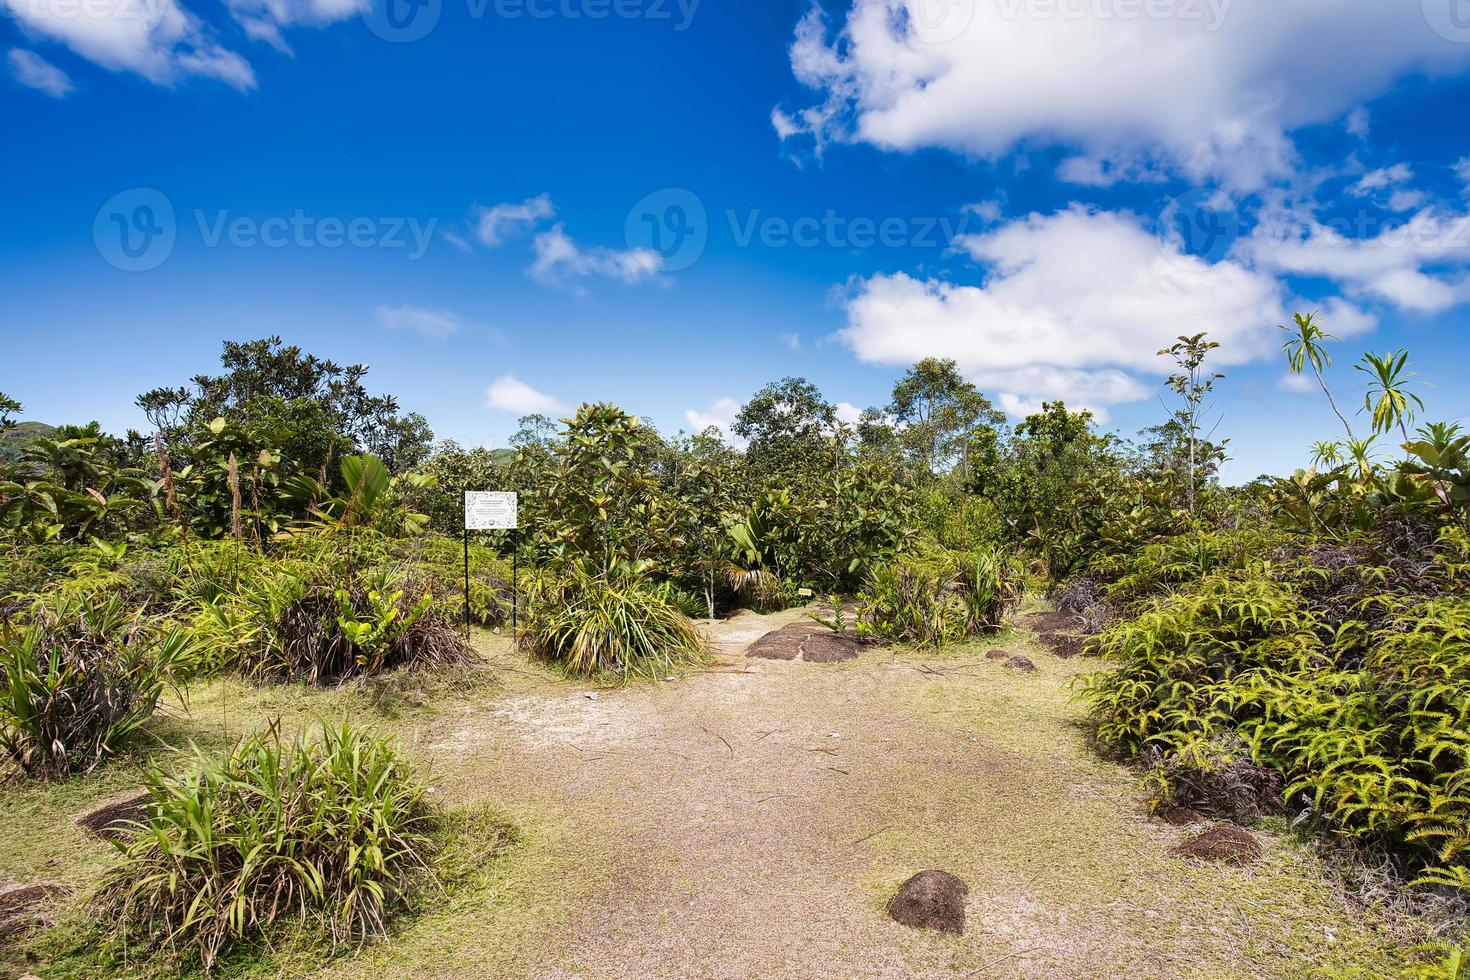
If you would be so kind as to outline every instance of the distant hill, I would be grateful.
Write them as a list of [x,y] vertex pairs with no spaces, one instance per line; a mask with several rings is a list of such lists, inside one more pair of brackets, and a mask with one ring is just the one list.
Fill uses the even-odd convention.
[[26,443],[36,438],[47,436],[56,431],[56,427],[40,422],[28,421],[19,423],[12,429],[0,433],[0,461],[8,462],[18,457]]

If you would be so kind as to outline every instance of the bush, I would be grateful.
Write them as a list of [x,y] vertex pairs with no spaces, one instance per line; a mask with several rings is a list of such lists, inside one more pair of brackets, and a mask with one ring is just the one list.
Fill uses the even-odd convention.
[[392,743],[345,725],[324,727],[318,740],[282,740],[278,726],[246,738],[221,756],[196,755],[192,769],[171,778],[156,771],[147,776],[148,821],[120,844],[123,859],[107,876],[95,899],[95,911],[125,944],[209,969],[232,943],[264,938],[276,924],[298,920],[320,930],[334,946],[382,935],[389,917],[430,879],[437,815],[428,802],[426,784],[398,758]]
[[1013,558],[995,549],[959,553],[932,549],[900,558],[871,568],[865,587],[859,595],[858,631],[865,636],[929,646],[940,646],[997,628],[1018,602],[1022,593],[1020,568]]
[[1117,668],[1085,678],[1083,690],[1100,743],[1125,756],[1141,755],[1152,763],[1151,778],[1159,802],[1184,803],[1217,815],[1248,816],[1253,793],[1267,810],[1285,803],[1319,825],[1391,854],[1400,869],[1426,883],[1470,887],[1470,626],[1470,602],[1461,594],[1438,594],[1436,575],[1455,575],[1453,561],[1441,573],[1420,555],[1409,574],[1396,574],[1393,555],[1380,567],[1365,550],[1312,547],[1285,562],[1279,553],[1236,570],[1211,573],[1169,597],[1152,600],[1136,618],[1115,623],[1089,643]]
[[35,606],[24,624],[0,627],[0,668],[5,682],[0,694],[0,750],[29,775],[56,775],[93,768],[114,752],[123,740],[150,720],[172,673],[190,658],[193,648],[184,630],[162,630],[127,608],[121,595],[105,598],[67,598]]
[[249,677],[301,681],[314,684],[338,683],[399,668],[431,668],[463,663],[469,654],[460,632],[433,610],[431,589],[421,581],[389,570],[348,575],[329,567],[310,570],[284,565],[244,586],[238,604],[222,614],[235,620],[226,627],[242,628],[238,666]]
[[645,581],[634,571],[616,569],[605,578],[574,562],[561,574],[543,572],[531,585],[527,620],[519,641],[535,654],[560,665],[570,673],[584,677],[602,673],[653,678],[664,677],[669,671],[700,662],[704,656],[704,644],[690,619],[656,586]]

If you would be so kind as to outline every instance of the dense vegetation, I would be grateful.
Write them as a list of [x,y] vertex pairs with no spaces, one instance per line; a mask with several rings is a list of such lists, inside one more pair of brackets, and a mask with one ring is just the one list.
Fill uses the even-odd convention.
[[[833,596],[844,629],[843,596],[855,599],[858,636],[936,648],[1001,628],[1028,588],[1048,591],[1102,661],[1080,684],[1101,747],[1145,766],[1156,804],[1244,822],[1278,812],[1393,860],[1402,880],[1443,889],[1470,889],[1470,600],[1470,439],[1453,423],[1422,424],[1404,353],[1362,359],[1367,392],[1356,429],[1323,380],[1331,335],[1303,315],[1283,347],[1291,371],[1313,374],[1343,425],[1344,439],[1316,444],[1313,468],[1228,489],[1216,479],[1228,446],[1210,439],[1213,342],[1195,334],[1159,353],[1176,367],[1166,386],[1178,409],[1132,442],[1099,430],[1090,414],[1053,402],[1011,427],[951,361],[923,360],[897,381],[890,400],[849,426],[810,382],[788,377],[759,390],[734,419],[735,446],[717,430],[668,436],[613,404],[584,404],[567,420],[526,417],[506,450],[434,444],[424,420],[365,390],[365,367],[342,368],[271,339],[225,346],[223,372],[137,398],[153,431],[112,437],[95,424],[18,427],[19,403],[0,395],[0,671],[0,748],[23,778],[57,778],[106,763],[148,724],[164,690],[228,672],[257,683],[348,684],[394,671],[437,670],[469,661],[459,541],[463,488],[517,490],[522,532],[481,535],[470,552],[469,620],[502,629],[520,602],[520,648],[573,675],[660,679],[707,657],[697,619]],[[335,943],[368,938],[432,875],[434,813],[419,782],[377,736],[343,728],[296,740],[268,728],[219,755],[150,778],[151,815],[96,898],[132,951],[158,949],[207,967],[233,943],[257,941],[286,918],[314,921]]]

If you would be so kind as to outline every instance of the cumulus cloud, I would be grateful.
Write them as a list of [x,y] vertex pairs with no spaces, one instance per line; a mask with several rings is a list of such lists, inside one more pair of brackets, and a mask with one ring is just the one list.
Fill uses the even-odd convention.
[[639,248],[620,250],[598,246],[581,247],[566,232],[563,223],[558,223],[550,229],[537,235],[534,240],[535,260],[528,271],[531,277],[544,284],[567,287],[580,291],[579,281],[595,277],[611,278],[632,285],[656,279],[662,267],[662,256],[656,251]]
[[555,209],[548,194],[542,194],[518,203],[503,203],[488,207],[476,207],[472,213],[475,223],[475,235],[482,244],[493,247],[529,230],[555,215]]
[[1285,208],[1267,211],[1248,237],[1237,243],[1234,253],[1263,269],[1299,276],[1316,276],[1331,279],[1355,295],[1385,301],[1401,309],[1434,314],[1470,299],[1470,215],[1428,206],[1405,220],[1394,219],[1374,235],[1359,227],[1342,227],[1322,221],[1312,214]]
[[63,98],[72,91],[73,85],[68,75],[34,52],[21,49],[10,49],[7,59],[13,75],[20,84],[41,91],[55,98]]
[[1470,62],[1470,46],[1451,43],[1427,27],[1420,4],[1324,0],[1308,3],[1231,3],[1226,0],[1163,0],[1163,4],[1061,3],[1031,0],[936,4],[929,0],[851,0],[844,19],[834,24],[817,5],[798,25],[789,53],[795,77],[820,95],[817,104],[772,115],[778,135],[810,134],[819,150],[831,141],[861,141],[894,151],[936,146],[991,159],[1029,143],[1074,146],[1080,156],[1063,167],[1066,179],[1103,183],[1119,174],[1148,173],[1147,160],[1194,178],[1220,177],[1237,186],[1255,187],[1289,172],[1297,155],[1288,134],[1301,126],[1347,118],[1349,129],[1366,133],[1367,114],[1350,112],[1406,73],[1454,72]]
[[854,281],[842,301],[848,324],[838,335],[865,362],[899,366],[930,356],[954,358],[968,377],[997,394],[1007,412],[1023,414],[1049,399],[1104,412],[1105,406],[1146,397],[1168,367],[1154,354],[1182,333],[1206,330],[1224,345],[1217,357],[1218,364],[1243,363],[1276,350],[1275,326],[1286,318],[1281,285],[1272,277],[1229,259],[1213,263],[1184,253],[1150,233],[1136,216],[1072,208],[1047,216],[1035,214],[979,235],[961,236],[955,243],[987,270],[976,286],[894,272]]
[[81,5],[71,0],[0,0],[0,8],[6,9],[29,34],[62,43],[77,54],[109,70],[133,72],[159,85],[173,85],[187,76],[214,78],[242,91],[253,89],[257,83],[252,68],[242,56],[221,46],[201,20],[173,0],[108,0]]
[[486,390],[486,403],[489,408],[510,413],[519,416],[542,414],[554,416],[570,414],[570,406],[553,396],[535,389],[510,374],[496,379]]
[[848,402],[840,401],[835,406],[836,417],[840,421],[851,425],[855,425],[860,421],[863,411],[862,409]]
[[396,329],[409,329],[427,338],[442,339],[457,333],[462,327],[458,314],[447,310],[439,310],[409,305],[393,306],[379,305],[375,311],[378,318],[385,326]]
[[742,405],[733,398],[720,398],[704,409],[688,409],[684,412],[686,420],[694,432],[702,432],[712,427],[718,430],[725,441],[731,445],[742,446],[745,442],[732,432],[731,426]]

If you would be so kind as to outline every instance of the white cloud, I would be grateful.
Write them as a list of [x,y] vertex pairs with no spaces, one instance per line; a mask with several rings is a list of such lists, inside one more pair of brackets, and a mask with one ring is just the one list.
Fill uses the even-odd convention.
[[497,246],[549,219],[555,215],[555,209],[548,194],[542,194],[518,203],[503,203],[488,207],[476,207],[472,212],[475,222],[475,233],[480,242],[488,246]]
[[779,341],[789,349],[793,351],[801,350],[802,345],[801,337],[799,333],[791,332],[779,334]]
[[1169,367],[1155,354],[1181,334],[1206,330],[1223,345],[1213,360],[1220,365],[1246,362],[1276,352],[1276,325],[1285,319],[1282,291],[1275,279],[1229,259],[1212,264],[1159,241],[1133,215],[1090,211],[1075,207],[1049,216],[1032,215],[983,234],[959,237],[955,244],[988,269],[981,285],[964,285],[894,273],[855,281],[844,302],[848,325],[838,334],[863,361],[899,366],[927,356],[952,357],[972,380],[997,394],[1008,412],[1025,411],[1045,399],[1093,409],[1146,397]]
[[1278,379],[1277,387],[1281,390],[1296,394],[1313,394],[1319,390],[1315,377],[1307,373],[1299,374],[1285,373]]
[[369,0],[224,0],[231,14],[250,38],[268,43],[283,51],[291,51],[281,33],[283,29],[294,27],[322,27],[357,16],[369,7]]
[[1348,113],[1345,122],[1345,127],[1348,133],[1360,139],[1366,139],[1369,135],[1371,127],[1371,119],[1370,114],[1366,107],[1357,106]]
[[408,329],[428,338],[442,339],[457,333],[462,327],[458,314],[450,311],[404,305],[394,307],[379,305],[375,311],[378,318],[385,326],[396,329]]
[[1374,234],[1361,234],[1362,229],[1325,224],[1312,215],[1301,216],[1287,208],[1266,211],[1250,236],[1237,243],[1234,253],[1261,268],[1301,276],[1316,276],[1331,279],[1355,294],[1385,300],[1403,309],[1433,314],[1470,299],[1470,214],[1452,213],[1431,206]]
[[662,256],[653,250],[637,248],[618,250],[598,246],[582,248],[568,235],[563,224],[559,223],[550,229],[537,235],[533,242],[536,258],[529,270],[531,277],[545,284],[569,287],[580,291],[577,280],[598,277],[612,278],[631,285],[656,279],[662,266]]
[[8,9],[28,34],[61,42],[77,54],[111,70],[133,72],[157,84],[172,85],[187,76],[211,77],[243,91],[255,88],[255,74],[244,57],[217,44],[205,24],[173,0],[101,0],[95,3],[77,3],[73,0],[0,0],[0,8]]
[[486,390],[486,402],[488,407],[520,416],[539,414],[555,416],[569,414],[571,410],[570,406],[551,395],[538,391],[511,375],[505,375],[496,379]]
[[1373,170],[1364,175],[1356,184],[1349,188],[1349,192],[1355,196],[1367,196],[1373,192],[1410,181],[1413,177],[1413,170],[1406,163],[1399,163],[1390,167]]
[[852,425],[856,425],[860,421],[863,411],[862,409],[847,402],[838,402],[835,407],[836,416],[839,421]]
[[[1359,0],[1231,3],[1227,0],[1162,0],[1162,4],[1086,4],[1031,0],[936,4],[931,0],[851,0],[845,19],[834,30],[819,6],[799,22],[789,54],[794,75],[822,97],[817,105],[775,117],[777,133],[808,132],[820,148],[831,140],[863,141],[891,151],[939,146],[977,157],[996,158],[1024,145],[1057,144],[1077,149],[1083,161],[1067,166],[1070,177],[1106,177],[1103,161],[1127,174],[1146,159],[1195,178],[1224,177],[1235,186],[1254,187],[1290,171],[1296,152],[1287,134],[1304,125],[1336,120],[1410,72],[1452,72],[1470,62],[1470,45],[1454,44],[1429,29],[1419,3],[1364,3]],[[1361,130],[1367,119],[1359,114],[1348,123]]]
[[43,92],[55,98],[63,98],[72,91],[73,85],[68,75],[40,56],[31,51],[13,48],[8,52],[8,61],[12,72],[17,81],[26,86]]
[[732,432],[731,426],[741,407],[739,402],[731,398],[720,398],[703,410],[691,409],[685,410],[685,418],[692,430],[697,433],[712,427],[719,430],[723,439],[731,445],[739,447],[744,445],[744,441]]

